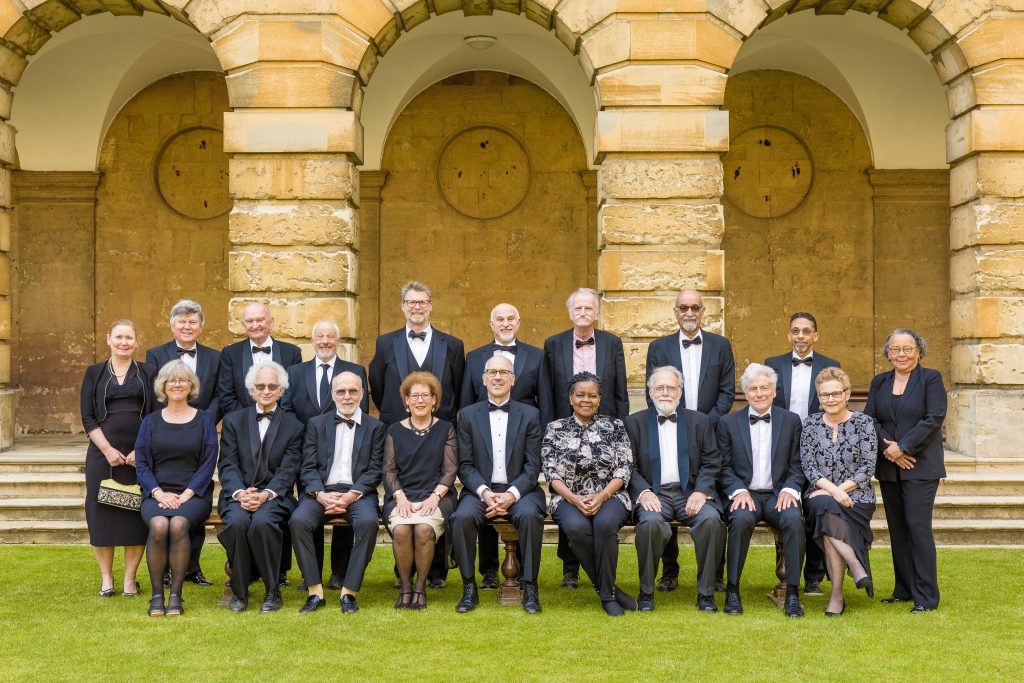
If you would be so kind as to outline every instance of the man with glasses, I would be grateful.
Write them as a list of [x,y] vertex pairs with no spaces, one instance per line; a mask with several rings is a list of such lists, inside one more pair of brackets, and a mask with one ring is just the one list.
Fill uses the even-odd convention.
[[[725,337],[700,329],[705,311],[701,294],[694,289],[683,289],[678,293],[673,309],[680,331],[653,341],[648,348],[646,375],[649,380],[654,368],[669,365],[680,370],[683,376],[683,406],[705,414],[714,422],[731,411],[735,393],[735,369],[733,352],[730,343]],[[665,548],[663,574],[657,590],[672,591],[677,585],[679,572],[677,534],[673,529],[671,540]],[[715,590],[725,590],[721,579],[725,560],[722,556]],[[648,396],[648,405],[653,407],[653,400]]]

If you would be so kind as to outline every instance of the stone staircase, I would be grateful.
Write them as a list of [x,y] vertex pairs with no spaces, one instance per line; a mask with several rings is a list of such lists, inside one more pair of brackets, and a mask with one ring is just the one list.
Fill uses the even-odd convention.
[[[0,454],[0,543],[85,544],[88,539],[83,507],[85,438],[80,435],[21,436],[14,449]],[[934,527],[937,543],[949,546],[1024,546],[1024,465],[1015,463],[999,466],[983,463],[949,452],[947,456],[948,478],[941,483],[936,501]],[[878,546],[888,541],[880,496],[878,510],[872,522]],[[758,532],[755,542],[768,543],[771,538],[768,532]],[[546,531],[545,540],[554,544],[556,537],[553,528]],[[624,542],[633,540],[629,529],[621,535]],[[688,534],[681,534],[680,540],[688,543]],[[217,543],[211,532],[208,541]]]

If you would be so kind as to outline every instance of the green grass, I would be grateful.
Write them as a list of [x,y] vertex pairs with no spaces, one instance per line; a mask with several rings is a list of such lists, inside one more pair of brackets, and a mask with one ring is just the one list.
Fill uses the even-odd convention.
[[[560,570],[553,548],[545,548],[540,594],[545,613],[528,617],[517,607],[498,607],[494,592],[484,592],[481,607],[466,616],[453,612],[462,588],[456,571],[451,574],[448,589],[428,592],[429,608],[420,613],[394,611],[390,547],[379,546],[369,570],[356,615],[342,615],[337,608],[337,592],[329,592],[330,608],[305,617],[296,613],[306,597],[293,587],[302,579],[294,568],[281,613],[258,614],[259,588],[247,613],[236,615],[217,607],[224,556],[220,546],[208,544],[203,555],[204,572],[219,585],[209,588],[185,587],[186,614],[178,619],[146,617],[148,577],[142,572],[143,593],[136,599],[97,597],[99,575],[87,546],[0,546],[0,573],[4,587],[0,603],[0,680],[49,680],[343,680],[347,681],[438,680],[510,681],[568,679],[633,681],[730,680],[942,681],[1021,680],[1024,676],[1024,595],[1020,583],[1024,551],[1017,549],[942,549],[938,558],[943,602],[938,612],[911,616],[906,605],[884,606],[877,600],[891,592],[892,578],[889,550],[881,547],[871,553],[878,595],[873,602],[847,584],[847,613],[840,619],[824,619],[825,598],[803,598],[807,617],[789,621],[763,595],[774,583],[772,550],[753,547],[744,578],[744,616],[704,615],[695,610],[692,547],[682,546],[684,582],[674,593],[656,595],[656,612],[606,618],[587,582],[577,591],[558,590]],[[637,588],[635,551],[623,545],[619,565],[620,582],[628,592]]]

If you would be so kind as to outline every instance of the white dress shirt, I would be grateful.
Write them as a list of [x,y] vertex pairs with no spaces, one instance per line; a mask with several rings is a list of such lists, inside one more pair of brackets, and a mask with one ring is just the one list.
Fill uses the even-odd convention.
[[[789,402],[789,410],[800,416],[802,422],[808,415],[812,369],[809,365],[801,364],[792,367]],[[808,354],[807,358],[813,358],[813,352]],[[792,353],[791,358],[798,359],[796,355]]]
[[[771,441],[772,437],[772,426],[770,422],[759,421],[754,424],[749,425],[752,451],[752,472],[750,488],[757,491],[773,490]],[[782,489],[783,492],[789,492],[795,499],[800,500],[800,493],[794,489],[787,487]],[[742,492],[748,492],[748,489],[741,488],[729,496],[730,500]],[[759,416],[763,415],[748,407],[747,416]]]
[[[257,419],[257,424],[260,442],[261,446],[269,428],[271,420]],[[255,408],[258,415],[266,412],[272,412],[278,408],[277,403],[267,411],[262,410],[258,404]],[[270,499],[276,498],[276,493],[268,488],[263,490],[268,493]],[[237,499],[237,495],[245,490],[240,488],[232,493],[232,498]]]
[[426,333],[425,340],[409,338],[409,333],[413,330],[406,324],[405,331],[405,338],[414,357],[418,365],[422,366],[427,356],[432,338],[432,326],[429,325],[422,331]]
[[[678,465],[677,423],[665,419],[658,427],[659,446],[661,467],[660,482],[662,486],[678,483],[684,485],[680,480],[680,475]],[[680,415],[676,419],[683,419]]]
[[697,410],[699,391],[700,368],[703,344],[702,333],[699,329],[693,340],[701,339],[701,344],[692,344],[687,348],[682,347],[682,340],[689,339],[680,329],[679,338],[682,366],[684,398],[685,409]]
[[[336,430],[333,461],[325,485],[344,484],[352,486],[354,483],[352,471],[353,465],[353,451],[355,427],[349,427],[344,424],[338,424]],[[357,426],[361,424],[361,410],[358,406],[351,417],[355,422]]]
[[259,346],[264,347],[270,347],[271,351],[270,353],[252,353],[252,348],[256,345],[250,340],[248,340],[248,349],[251,353],[254,365],[262,364],[273,360],[272,352],[273,344],[273,340],[269,335],[264,343]]
[[[493,458],[492,459],[492,469],[490,480],[492,484],[508,484],[507,467],[506,442],[508,431],[508,422],[509,414],[501,410],[489,410],[489,417]],[[517,502],[520,498],[520,493],[514,485],[507,490],[513,494]],[[482,498],[483,491],[488,490],[487,485],[481,485],[476,492],[478,497]],[[507,405],[507,399],[504,403],[494,405]]]
[[[514,364],[516,357],[514,352],[508,352],[497,349],[495,349],[492,355],[504,357]],[[493,342],[496,347],[516,347],[516,339],[506,346],[496,339]]]
[[188,365],[193,372],[197,371],[198,344],[194,344],[191,348],[187,349],[180,344],[176,344],[177,348],[188,350],[196,350],[196,355],[188,354],[178,354],[177,357]]

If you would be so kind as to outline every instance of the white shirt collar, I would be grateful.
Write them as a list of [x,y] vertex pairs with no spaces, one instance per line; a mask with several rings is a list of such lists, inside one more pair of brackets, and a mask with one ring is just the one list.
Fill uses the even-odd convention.
[[[361,408],[357,405],[356,409],[350,418],[347,418],[353,420],[357,425],[361,425],[361,421],[362,413]],[[336,416],[343,417],[340,412],[336,410]]]

